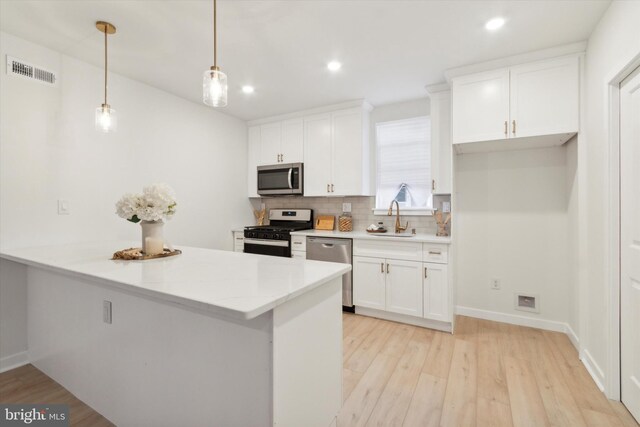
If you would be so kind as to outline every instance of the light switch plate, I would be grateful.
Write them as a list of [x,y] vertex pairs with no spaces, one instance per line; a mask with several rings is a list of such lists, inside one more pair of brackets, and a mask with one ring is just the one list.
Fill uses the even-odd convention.
[[64,199],[58,199],[58,215],[68,215],[71,213],[70,210],[70,204],[68,200]]
[[344,203],[343,202],[342,207],[343,212],[348,213],[350,213],[352,208],[351,203]]

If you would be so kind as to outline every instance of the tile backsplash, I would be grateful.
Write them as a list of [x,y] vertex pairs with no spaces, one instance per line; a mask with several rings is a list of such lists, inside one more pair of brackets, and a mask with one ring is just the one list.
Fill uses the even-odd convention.
[[[374,215],[373,210],[375,206],[375,197],[275,197],[271,198],[253,199],[254,207],[259,210],[260,203],[264,203],[267,210],[278,208],[309,208],[314,210],[314,216],[321,215],[332,215],[336,216],[336,229],[337,227],[337,218],[342,212],[342,203],[351,203],[351,214],[353,218],[354,226],[354,230],[364,230],[372,223],[377,223],[382,221],[386,227],[392,230],[395,222],[395,215],[392,217],[385,215]],[[409,230],[416,228],[416,233],[426,233],[435,234],[437,229],[436,222],[432,216],[404,216],[401,209],[402,223],[409,221]]]

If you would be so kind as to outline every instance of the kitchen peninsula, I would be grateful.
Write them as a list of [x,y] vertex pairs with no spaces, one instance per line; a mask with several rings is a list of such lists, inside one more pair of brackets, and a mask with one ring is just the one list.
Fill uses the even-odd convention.
[[351,269],[349,265],[238,253],[182,246],[183,255],[147,261],[114,261],[109,259],[114,251],[131,246],[129,241],[17,249],[2,249],[0,258],[26,265],[23,281],[28,284],[28,325],[29,361],[117,425],[155,426],[160,425],[287,426],[330,426],[341,407],[342,343],[341,276]]

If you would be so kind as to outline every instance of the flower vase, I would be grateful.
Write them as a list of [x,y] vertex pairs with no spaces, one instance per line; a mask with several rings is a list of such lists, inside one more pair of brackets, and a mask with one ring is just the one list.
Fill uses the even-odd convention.
[[142,252],[146,255],[155,255],[163,253],[164,249],[163,229],[164,223],[162,220],[154,221],[143,221],[140,222],[142,230]]

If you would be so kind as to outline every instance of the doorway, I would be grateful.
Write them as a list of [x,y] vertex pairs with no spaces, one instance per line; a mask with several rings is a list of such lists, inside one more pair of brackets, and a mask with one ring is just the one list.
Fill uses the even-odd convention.
[[620,83],[620,226],[620,350],[621,400],[636,419],[640,421],[640,333],[637,328],[640,323],[640,166],[640,104],[640,68],[638,68]]

